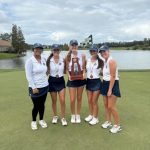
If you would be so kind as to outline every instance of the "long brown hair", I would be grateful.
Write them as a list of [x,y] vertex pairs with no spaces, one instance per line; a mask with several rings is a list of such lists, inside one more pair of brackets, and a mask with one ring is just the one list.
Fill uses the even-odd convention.
[[71,57],[72,51],[70,50],[67,55],[65,59],[65,71],[68,71],[69,63],[71,61]]
[[50,61],[53,56],[53,53],[51,53],[48,58],[46,63],[47,67],[47,74],[50,74]]
[[72,52],[71,49],[68,53],[66,58],[67,62],[70,62],[71,60],[71,56]]
[[104,64],[103,60],[97,55],[98,65],[97,69],[101,68],[102,69]]

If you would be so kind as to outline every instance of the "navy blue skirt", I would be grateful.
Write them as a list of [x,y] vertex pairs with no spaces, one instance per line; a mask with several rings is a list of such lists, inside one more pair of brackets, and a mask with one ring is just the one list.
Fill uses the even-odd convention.
[[[112,90],[112,94],[116,96],[117,97],[121,97],[121,95],[119,85],[119,81],[117,80],[116,79]],[[101,92],[103,96],[107,96],[107,95],[109,88],[110,81],[107,81],[103,80],[102,84],[102,88]]]
[[83,86],[86,84],[86,80],[85,79],[83,80],[74,80],[72,81],[68,80],[67,85],[67,87],[74,87],[75,88]]
[[60,78],[50,76],[48,81],[49,83],[49,92],[59,92],[63,89],[65,88],[65,82],[64,77],[58,77]]
[[49,86],[47,86],[42,88],[37,88],[39,91],[39,93],[33,94],[32,88],[30,86],[29,89],[29,96],[34,97],[39,97],[45,95],[47,92],[48,94]]
[[87,79],[86,85],[86,89],[90,91],[96,91],[101,90],[102,84],[100,78],[98,79]]

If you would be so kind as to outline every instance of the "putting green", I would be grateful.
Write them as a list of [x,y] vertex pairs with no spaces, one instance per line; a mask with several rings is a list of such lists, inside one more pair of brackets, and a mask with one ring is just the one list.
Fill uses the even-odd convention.
[[[108,130],[105,130],[100,127],[100,125],[104,120],[104,109],[103,104],[102,97],[99,98],[99,109],[100,107],[99,117],[100,123],[94,126],[90,126],[86,123],[83,120],[88,114],[88,107],[86,93],[84,90],[81,115],[82,119],[82,123],[80,124],[70,124],[70,117],[69,101],[68,88],[66,98],[67,108],[67,119],[69,123],[68,127],[62,127],[60,122],[56,125],[51,124],[51,100],[49,94],[48,96],[46,104],[45,120],[47,121],[48,125],[48,129],[42,129],[40,128],[36,131],[32,131],[30,127],[32,103],[28,96],[27,83],[24,71],[20,71],[16,70],[12,71],[8,71],[0,70],[0,87],[1,85],[0,94],[0,150],[149,150],[150,148],[150,80],[150,72],[120,72],[120,85],[122,94],[122,98],[118,100],[118,107],[120,114],[123,127],[123,131],[118,134],[114,135],[110,134]],[[58,112],[60,110],[58,104]]]

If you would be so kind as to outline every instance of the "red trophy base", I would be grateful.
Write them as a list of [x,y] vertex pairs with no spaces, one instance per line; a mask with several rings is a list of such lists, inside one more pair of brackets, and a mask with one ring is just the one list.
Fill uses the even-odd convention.
[[72,62],[71,71],[69,72],[70,74],[70,79],[73,80],[83,80],[83,69],[82,71],[79,63],[79,58],[72,58]]
[[83,71],[79,72],[82,74],[75,75],[71,74],[71,72],[69,72],[70,74],[70,79],[73,80],[83,80]]

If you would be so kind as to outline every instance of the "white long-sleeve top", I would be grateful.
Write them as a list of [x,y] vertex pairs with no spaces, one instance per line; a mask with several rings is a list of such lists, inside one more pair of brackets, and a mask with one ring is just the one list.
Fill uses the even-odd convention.
[[41,63],[38,62],[34,56],[33,56],[27,60],[25,64],[26,79],[27,77],[29,87],[31,87],[33,89],[38,88],[42,88],[48,86],[48,79],[46,73],[47,72],[46,59],[42,57],[41,58]]

